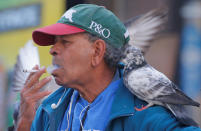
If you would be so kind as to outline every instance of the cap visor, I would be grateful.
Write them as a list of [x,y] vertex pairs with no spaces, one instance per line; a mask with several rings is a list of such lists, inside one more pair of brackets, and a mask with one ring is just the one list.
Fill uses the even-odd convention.
[[41,28],[37,29],[34,31],[33,31],[32,35],[33,41],[37,44],[41,46],[46,46],[54,44],[54,40],[56,35],[66,35],[78,33],[83,32],[85,32],[85,30],[78,28],[74,26],[60,23],[57,23],[55,24]]

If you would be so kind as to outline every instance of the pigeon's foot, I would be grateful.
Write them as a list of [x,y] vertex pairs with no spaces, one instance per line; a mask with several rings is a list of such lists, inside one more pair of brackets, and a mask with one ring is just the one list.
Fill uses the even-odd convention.
[[142,104],[142,108],[139,108],[135,107],[135,110],[140,111],[141,111],[148,108],[147,106],[143,106]]
[[147,109],[147,108],[152,106],[154,104],[150,103],[146,105],[147,106],[142,105],[142,108],[139,108],[135,107],[135,110],[140,111]]

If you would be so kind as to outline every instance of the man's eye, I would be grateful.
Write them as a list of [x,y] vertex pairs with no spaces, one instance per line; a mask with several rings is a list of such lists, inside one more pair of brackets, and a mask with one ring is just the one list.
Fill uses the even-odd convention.
[[62,40],[62,44],[69,44],[71,42],[64,40]]

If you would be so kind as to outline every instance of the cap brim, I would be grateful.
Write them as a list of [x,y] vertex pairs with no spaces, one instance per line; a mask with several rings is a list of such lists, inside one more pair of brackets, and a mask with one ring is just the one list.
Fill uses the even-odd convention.
[[37,44],[41,46],[46,46],[54,44],[55,39],[54,41],[56,35],[66,35],[78,33],[85,32],[85,30],[78,28],[74,26],[60,23],[57,23],[55,24],[41,28],[37,29],[34,31],[33,31],[32,35],[33,41]]

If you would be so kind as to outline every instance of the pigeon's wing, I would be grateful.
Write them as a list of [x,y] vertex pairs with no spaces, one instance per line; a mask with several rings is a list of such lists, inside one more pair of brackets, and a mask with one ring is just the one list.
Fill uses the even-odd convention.
[[138,70],[132,70],[125,78],[125,84],[131,92],[141,99],[145,100],[146,101],[152,101],[157,104],[160,103],[177,104],[186,105],[190,105],[199,106],[199,103],[195,102],[190,98],[187,96],[172,83],[166,76],[149,65],[146,65],[142,67],[137,69]]
[[24,73],[23,70],[24,69],[30,70],[36,65],[40,66],[39,57],[39,55],[37,47],[33,45],[32,40],[28,41],[24,47],[19,50],[19,54],[18,54],[16,63],[14,68],[14,72],[12,84],[13,90],[16,91],[16,92],[21,90],[29,74],[30,73]]
[[126,75],[124,72],[124,83],[127,88],[135,95],[139,98],[146,101],[148,99],[152,100],[155,96],[156,95],[158,95],[155,89],[151,87],[154,87],[155,83],[154,78],[155,80],[154,75],[152,69],[147,65],[144,66],[140,68],[129,71]]
[[151,10],[151,11],[143,15],[136,17],[132,18],[126,22],[124,23],[128,30],[130,36],[130,40],[128,44],[133,45],[134,45],[142,50],[142,51],[144,54],[151,45],[151,41],[155,38],[156,38],[156,34],[158,34],[164,26],[164,24],[167,20],[167,9],[154,9],[156,10]]
[[169,109],[173,114],[176,118],[176,119],[185,125],[192,126],[198,126],[198,124],[191,118],[189,118],[191,117],[187,115],[189,114],[188,112],[185,108],[184,106],[180,105],[166,104],[165,103],[165,107]]
[[172,83],[170,84],[165,86],[164,90],[161,92],[162,93],[153,99],[153,100],[163,102],[163,103],[176,104],[187,105],[198,106],[198,108],[200,104],[197,102],[196,102],[182,92],[180,89],[176,88],[174,84]]
[[[177,88],[175,84],[168,79],[165,75],[160,72],[156,70],[152,67],[149,68],[154,72],[152,78],[153,76],[152,81],[155,82],[154,87],[152,87],[153,92],[158,95],[155,95],[153,98],[154,101],[159,101],[164,103],[175,104],[188,105],[199,106],[200,104],[194,101],[189,97],[182,92],[179,88]],[[157,93],[154,91],[158,91]]]

